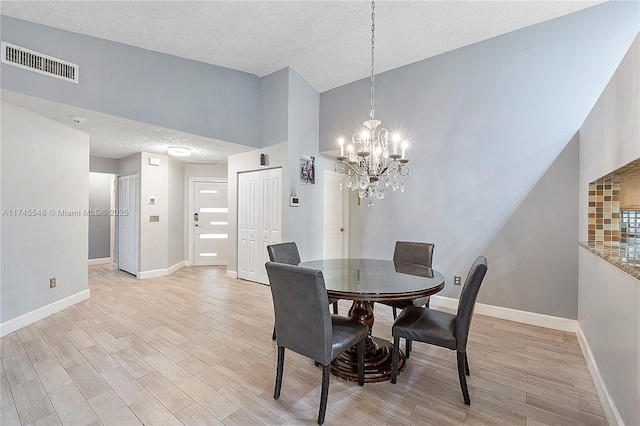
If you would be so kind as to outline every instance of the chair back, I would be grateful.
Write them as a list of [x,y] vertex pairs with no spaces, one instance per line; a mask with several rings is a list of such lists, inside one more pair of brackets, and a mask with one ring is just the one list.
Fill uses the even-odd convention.
[[483,256],[479,256],[473,264],[468,274],[463,287],[459,301],[455,327],[457,350],[460,352],[465,352],[470,325],[478,293],[486,273],[487,269],[487,259]]
[[297,265],[301,262],[297,246],[295,242],[285,242],[267,246],[267,249],[269,256],[271,262],[275,262],[288,264],[293,265]]
[[434,244],[430,243],[414,242],[396,241],[393,258],[393,261],[415,264],[431,268],[432,267],[432,263]]
[[321,271],[282,263],[267,262],[265,266],[268,274],[274,306],[277,344],[281,346],[313,359],[326,366],[331,362],[332,323],[328,307],[328,300],[323,276]]

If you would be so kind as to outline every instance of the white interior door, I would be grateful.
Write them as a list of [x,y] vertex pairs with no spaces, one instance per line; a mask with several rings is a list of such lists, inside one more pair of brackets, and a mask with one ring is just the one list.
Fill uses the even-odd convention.
[[118,268],[135,275],[138,275],[139,244],[139,219],[138,204],[139,200],[138,187],[139,174],[123,176],[118,177],[118,210],[126,210],[129,214],[123,214],[118,216]]
[[266,246],[273,243],[281,242],[282,234],[282,170],[279,168],[240,173],[238,177],[238,278],[264,283],[269,283],[264,265],[268,260]]
[[323,226],[322,257],[325,259],[348,257],[348,233],[346,229],[348,201],[348,191],[345,185],[345,175],[325,170],[323,174]]
[[194,265],[227,265],[228,225],[228,200],[227,196],[228,188],[227,182],[194,181],[194,213],[192,219],[193,245]]

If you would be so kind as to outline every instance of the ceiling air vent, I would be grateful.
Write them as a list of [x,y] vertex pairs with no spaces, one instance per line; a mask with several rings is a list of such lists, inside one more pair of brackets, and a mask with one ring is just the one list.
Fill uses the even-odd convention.
[[10,44],[5,42],[1,42],[1,61],[4,63],[33,71],[53,77],[76,83],[78,83],[79,71],[78,65],[74,64],[55,58],[18,46]]

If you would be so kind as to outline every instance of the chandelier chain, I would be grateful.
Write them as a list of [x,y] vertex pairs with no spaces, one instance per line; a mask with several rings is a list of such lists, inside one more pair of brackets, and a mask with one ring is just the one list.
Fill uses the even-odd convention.
[[371,77],[371,87],[370,91],[371,97],[370,104],[371,108],[370,113],[370,119],[374,120],[375,116],[375,77],[374,73],[375,43],[375,1],[371,1],[371,8],[372,9],[371,16]]
[[346,186],[353,191],[357,191],[360,199],[368,199],[367,206],[373,206],[373,199],[384,199],[386,187],[394,191],[399,190],[404,193],[404,178],[409,175],[408,160],[406,153],[407,141],[397,132],[392,133],[383,127],[379,128],[381,121],[375,119],[375,0],[371,0],[371,65],[370,88],[370,104],[369,119],[363,123],[364,129],[353,134],[350,143],[345,143],[345,139],[339,138],[340,155],[336,157],[341,167],[336,169],[346,174]]

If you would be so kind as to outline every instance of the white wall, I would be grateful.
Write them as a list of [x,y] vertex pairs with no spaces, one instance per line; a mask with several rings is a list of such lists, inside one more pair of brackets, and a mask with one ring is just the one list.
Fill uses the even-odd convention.
[[167,199],[168,208],[167,215],[167,258],[166,265],[169,268],[182,263],[185,259],[184,255],[185,247],[185,235],[184,231],[185,215],[185,163],[173,157],[169,156],[168,161],[168,176]]
[[[33,322],[89,296],[87,270],[88,248],[88,217],[82,213],[89,207],[89,135],[2,101],[1,122],[2,153],[1,160],[2,209],[44,209],[46,216],[1,216],[1,311],[2,335]],[[56,214],[58,209],[81,212],[79,216],[64,216]],[[56,276],[57,288],[50,289],[48,280]]]
[[[598,368],[603,384],[610,396],[619,421],[629,425],[640,425],[640,282],[592,253],[580,248],[579,275],[578,322]],[[640,40],[638,35],[603,93],[580,129],[579,230],[581,240],[587,241],[588,183],[640,157]]]
[[[169,212],[168,205],[169,201],[168,194],[168,155],[154,154],[142,152],[141,187],[140,198],[141,202],[140,215],[140,235],[141,239],[140,248],[140,269],[141,273],[158,270],[162,270],[167,268]],[[153,166],[149,164],[150,157],[159,160],[160,166]],[[148,205],[148,199],[151,195],[156,197],[156,205]],[[159,222],[150,222],[150,216],[159,216]]]

